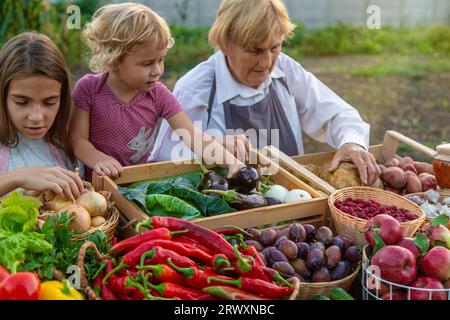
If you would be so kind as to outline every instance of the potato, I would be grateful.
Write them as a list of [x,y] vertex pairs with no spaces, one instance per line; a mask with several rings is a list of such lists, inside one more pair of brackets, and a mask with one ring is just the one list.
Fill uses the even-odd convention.
[[407,163],[402,166],[401,167],[402,170],[406,172],[406,171],[410,171],[416,174],[417,175],[418,173],[415,167],[412,163]]
[[437,181],[434,175],[432,175],[428,173],[423,173],[419,174],[419,179],[421,180],[422,186],[423,191],[427,191],[431,189],[436,190],[437,188]]
[[401,159],[400,158],[399,166],[401,167],[408,163],[409,163],[413,164],[414,160],[410,157],[405,157]]
[[402,189],[406,184],[407,180],[407,178],[405,172],[400,168],[396,167],[387,167],[383,172],[381,176],[382,181],[390,186],[398,190]]
[[434,175],[434,172],[433,167],[431,164],[424,162],[418,162],[416,161],[413,163],[418,173],[419,174],[424,173],[428,173]]
[[386,161],[384,164],[385,167],[399,167],[400,163],[400,161],[396,158],[394,158],[396,157],[392,158]]
[[402,189],[404,188],[400,189],[401,190],[388,186],[390,185],[385,185],[384,189],[387,191],[389,191],[397,194],[402,195],[404,190]]
[[405,188],[407,194],[414,193],[422,192],[422,183],[420,179],[414,172],[410,171],[406,171],[407,181]]

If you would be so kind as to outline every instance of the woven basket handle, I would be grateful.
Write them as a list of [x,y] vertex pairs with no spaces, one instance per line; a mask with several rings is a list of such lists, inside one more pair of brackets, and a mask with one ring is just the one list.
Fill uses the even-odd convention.
[[86,277],[84,262],[86,255],[87,249],[93,249],[94,254],[97,260],[102,261],[103,259],[102,255],[101,255],[96,246],[93,242],[88,241],[83,244],[80,249],[78,255],[77,264],[79,268],[80,272],[80,281],[82,288],[87,295],[89,300],[99,300],[94,290],[89,286],[89,282]]
[[297,297],[299,293],[300,287],[300,280],[298,278],[294,277],[293,277],[288,280],[294,284],[294,289],[289,298],[289,300],[296,300]]

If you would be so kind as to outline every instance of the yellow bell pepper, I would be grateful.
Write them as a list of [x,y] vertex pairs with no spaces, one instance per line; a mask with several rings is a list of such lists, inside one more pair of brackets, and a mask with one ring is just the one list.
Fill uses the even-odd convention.
[[51,281],[47,281],[42,283],[41,285],[40,300],[84,300],[83,295],[75,289],[69,287],[67,280],[63,282],[53,280]]

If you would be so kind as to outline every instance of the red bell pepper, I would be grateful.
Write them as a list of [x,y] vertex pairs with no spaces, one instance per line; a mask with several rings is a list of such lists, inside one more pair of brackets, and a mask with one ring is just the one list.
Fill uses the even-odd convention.
[[41,283],[39,277],[35,274],[31,272],[20,272],[9,275],[5,277],[4,271],[3,274],[4,279],[0,284],[0,300],[38,300],[40,293],[40,285]]

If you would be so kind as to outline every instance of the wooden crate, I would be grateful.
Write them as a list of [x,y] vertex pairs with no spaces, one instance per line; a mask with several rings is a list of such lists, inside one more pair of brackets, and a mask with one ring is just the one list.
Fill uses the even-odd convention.
[[[308,191],[314,199],[300,202],[289,203],[240,211],[192,220],[195,222],[206,227],[213,229],[227,225],[236,225],[244,228],[261,226],[278,222],[292,220],[299,220],[303,223],[320,224],[328,210],[326,194],[316,190],[261,154],[257,151],[252,151],[257,154],[258,158],[263,160],[266,169],[270,166],[271,170],[275,169],[276,173],[271,176],[271,182],[282,185],[288,189],[302,189]],[[124,217],[123,222],[148,220],[148,215],[143,212],[141,208],[132,201],[130,201],[117,191],[118,186],[125,186],[135,182],[151,179],[158,179],[187,173],[200,171],[200,165],[191,159],[189,165],[186,160],[170,161],[125,167],[120,178],[113,180],[107,176],[103,177],[93,174],[93,183],[95,188],[112,192],[112,198]]]
[[[303,180],[313,187],[320,190],[326,194],[329,195],[336,191],[334,187],[313,173],[304,166],[308,164],[318,164],[331,161],[335,154],[335,152],[323,152],[290,157],[285,154],[273,146],[270,146],[263,149],[264,153],[268,154],[271,159],[279,163],[281,167]],[[390,130],[385,133],[384,140],[382,144],[370,146],[369,152],[373,154],[377,160],[378,163],[383,163],[387,160],[393,157],[399,157],[396,154],[399,144],[402,143],[409,145],[415,150],[419,151],[430,157],[434,157],[436,153],[433,149],[423,145],[416,141],[405,136],[398,132]]]

